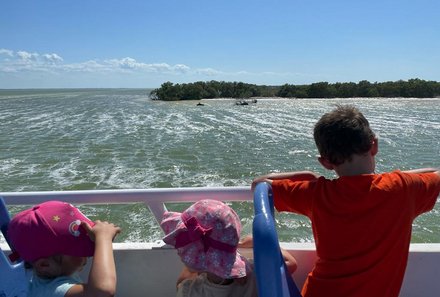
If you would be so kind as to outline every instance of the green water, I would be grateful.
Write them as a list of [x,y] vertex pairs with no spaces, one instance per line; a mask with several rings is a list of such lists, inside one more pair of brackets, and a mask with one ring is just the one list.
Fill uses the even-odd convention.
[[[233,100],[203,100],[204,106],[196,106],[197,101],[171,102],[149,101],[148,90],[109,90],[92,89],[88,90],[0,90],[0,191],[19,191],[113,189],[171,187],[247,186],[254,177],[272,171],[312,170],[329,177],[334,175],[322,169],[316,160],[317,153],[311,133],[316,120],[337,103],[355,104],[363,111],[379,138],[380,151],[377,157],[377,171],[440,166],[440,99],[305,99],[299,100],[259,99],[257,104],[236,107]],[[109,206],[81,206],[82,210],[93,219],[104,219],[116,222],[125,229],[118,241],[148,241],[161,238],[161,233],[152,216],[142,205],[113,205]],[[285,241],[312,241],[308,219],[291,214],[278,214],[279,237]],[[418,218],[414,225],[413,242],[440,242],[440,207],[438,202],[433,211]],[[252,207],[249,203],[232,203],[242,219],[246,234],[251,231]],[[186,205],[173,205],[172,209],[182,209]],[[11,208],[13,214],[20,208]]]

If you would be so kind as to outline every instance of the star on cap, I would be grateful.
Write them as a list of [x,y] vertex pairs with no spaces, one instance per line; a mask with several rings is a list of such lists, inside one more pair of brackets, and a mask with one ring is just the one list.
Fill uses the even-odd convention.
[[54,216],[53,216],[52,220],[58,222],[60,219],[61,218],[57,215],[56,215]]

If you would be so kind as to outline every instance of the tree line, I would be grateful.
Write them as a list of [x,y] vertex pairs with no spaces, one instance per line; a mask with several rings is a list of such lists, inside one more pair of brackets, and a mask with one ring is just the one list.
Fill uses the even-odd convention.
[[220,81],[198,82],[183,84],[174,84],[170,82],[163,83],[160,88],[155,89],[150,93],[150,97],[154,100],[176,101],[177,100],[194,100],[220,98],[237,98],[242,99],[256,97],[308,98],[340,98],[363,97],[397,97],[432,98],[440,96],[440,82],[417,79],[411,79],[407,81],[401,80],[393,82],[371,82],[364,80],[357,83],[352,82],[338,83],[319,82],[306,85],[285,84],[280,86],[272,86],[249,84],[241,82],[228,82]]

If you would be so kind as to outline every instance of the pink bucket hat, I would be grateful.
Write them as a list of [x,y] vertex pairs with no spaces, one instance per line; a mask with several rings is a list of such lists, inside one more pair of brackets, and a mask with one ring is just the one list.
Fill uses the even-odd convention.
[[55,255],[67,255],[81,257],[89,257],[94,255],[94,243],[89,237],[86,230],[80,226],[81,222],[85,222],[94,227],[94,223],[85,216],[75,207],[71,204],[59,201],[48,201],[21,212],[14,216],[9,224],[7,233],[10,239],[13,248],[20,258],[26,261],[31,262],[43,258]]
[[188,267],[197,271],[209,272],[226,279],[235,278],[240,278],[246,276],[246,261],[237,251],[237,246],[239,241],[241,230],[241,224],[238,215],[228,206],[220,201],[206,199],[196,202],[182,213],[174,212],[165,212],[162,219],[161,226],[166,235],[163,239],[164,242],[175,247],[183,263]]

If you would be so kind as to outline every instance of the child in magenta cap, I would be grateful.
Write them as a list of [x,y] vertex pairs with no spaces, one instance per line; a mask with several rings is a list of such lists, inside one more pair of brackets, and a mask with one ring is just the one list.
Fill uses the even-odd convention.
[[[113,255],[112,242],[115,236],[120,232],[120,228],[110,223],[98,221],[92,222],[76,208],[68,203],[57,201],[50,201],[35,206],[19,213],[13,217],[8,227],[8,236],[14,251],[19,257],[32,266],[33,272],[29,287],[29,297],[40,297],[101,296],[114,296],[116,289],[116,273]],[[93,261],[91,267],[87,284],[82,283],[77,273],[86,265],[87,257],[93,256]]]
[[[241,225],[238,215],[228,206],[220,201],[206,199],[196,202],[182,213],[174,212],[165,212],[161,225],[166,235],[163,239],[165,243],[173,245],[185,266],[177,282],[177,296],[190,297],[205,296],[252,297],[257,296],[256,281],[253,271],[253,265],[245,258],[238,253]],[[252,241],[247,237],[243,247],[251,247]],[[294,258],[290,255],[290,262],[296,266]]]

